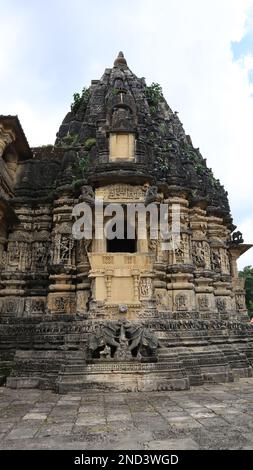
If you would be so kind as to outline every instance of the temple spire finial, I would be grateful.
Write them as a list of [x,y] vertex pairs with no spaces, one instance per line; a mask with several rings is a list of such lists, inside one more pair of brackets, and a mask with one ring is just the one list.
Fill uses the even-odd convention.
[[123,53],[121,50],[118,54],[118,55],[114,62],[114,67],[127,67],[127,63]]

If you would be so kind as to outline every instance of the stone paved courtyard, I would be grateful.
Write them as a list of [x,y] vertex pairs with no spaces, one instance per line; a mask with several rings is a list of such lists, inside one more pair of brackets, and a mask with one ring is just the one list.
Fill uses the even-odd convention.
[[7,449],[163,449],[175,450],[184,449],[253,449],[253,378],[241,380],[231,384],[207,385],[200,387],[192,387],[190,391],[178,392],[122,393],[100,393],[84,392],[80,394],[56,395],[50,391],[30,390],[11,390],[4,387],[0,387],[0,449]]

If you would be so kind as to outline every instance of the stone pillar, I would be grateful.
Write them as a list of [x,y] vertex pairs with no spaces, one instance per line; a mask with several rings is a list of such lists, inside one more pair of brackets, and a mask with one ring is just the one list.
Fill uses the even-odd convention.
[[180,207],[180,238],[176,242],[174,248],[168,252],[167,279],[168,298],[171,299],[173,315],[176,318],[183,318],[189,312],[195,311],[196,309],[193,279],[193,269],[190,246],[190,236],[191,232],[189,229],[189,204],[186,193],[182,192],[178,194],[174,193],[175,194],[164,202],[169,204],[170,211],[169,218],[169,224],[172,220],[172,208],[175,203]]
[[113,271],[108,270],[106,273],[105,277],[106,291],[106,302],[109,303],[112,301],[112,283]]
[[208,218],[208,236],[210,245],[211,265],[211,270],[212,268],[214,282],[213,283],[216,308],[220,318],[228,319],[232,313],[232,299],[233,295],[232,290],[231,277],[229,259],[227,254],[228,232],[222,218],[211,215]]
[[91,284],[90,280],[88,276],[90,269],[90,265],[87,253],[87,244],[85,240],[76,240],[76,254],[77,272],[76,276],[77,280],[76,293],[76,299],[77,313],[82,314],[87,313],[88,308],[88,304],[91,296],[90,294]]
[[56,314],[72,314],[76,313],[76,292],[75,279],[76,281],[75,241],[72,235],[72,213],[73,207],[76,201],[72,198],[70,193],[67,191],[62,193],[54,203],[53,216],[52,246],[51,273],[49,277],[50,281],[48,299],[48,308],[51,313]]
[[139,291],[139,284],[140,274],[138,270],[132,270],[132,273],[134,281],[134,300],[135,302],[139,302],[139,296],[140,298]]
[[18,224],[13,225],[8,238],[8,244],[6,258],[6,266],[2,273],[2,289],[0,292],[0,296],[5,298],[2,302],[2,311],[6,313],[20,315],[24,313],[25,305],[25,299],[24,297],[28,278],[31,271],[32,249],[32,211],[29,207],[16,205],[15,212],[19,220]]
[[213,276],[211,269],[210,247],[207,230],[208,225],[208,221],[205,209],[204,210],[205,205],[203,201],[198,206],[194,206],[190,211],[190,227],[192,232],[191,239],[191,245],[192,261],[194,268],[196,307],[201,318],[208,318],[216,309],[214,298]]
[[46,302],[48,290],[48,282],[49,278],[48,267],[50,259],[50,244],[52,220],[52,214],[51,207],[47,205],[40,205],[40,207],[36,207],[33,212],[33,222],[31,256],[31,270],[29,278],[29,287],[26,291],[25,309],[25,313],[29,315],[32,314],[41,314],[45,313],[46,307]]

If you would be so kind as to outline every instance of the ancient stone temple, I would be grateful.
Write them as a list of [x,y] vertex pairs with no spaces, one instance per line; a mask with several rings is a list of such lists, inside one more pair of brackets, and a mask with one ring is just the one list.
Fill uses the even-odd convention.
[[[129,69],[123,54],[119,53],[112,68],[107,68],[100,80],[92,80],[90,87],[74,97],[74,101],[57,134],[55,145],[30,148],[17,116],[0,116],[0,378],[9,387],[29,387],[50,388],[62,393],[81,389],[108,390],[176,390],[207,382],[231,381],[252,375],[253,351],[253,328],[248,322],[242,279],[238,279],[236,259],[252,246],[244,244],[241,233],[235,230],[230,213],[227,194],[185,132],[177,116],[167,104],[158,85],[146,86],[144,78],[137,78]],[[91,237],[75,238],[72,225],[79,220],[74,209],[85,203],[94,215],[97,200],[102,201],[102,212],[111,204],[119,204],[126,219],[128,204],[154,205],[159,215],[162,205],[168,204],[168,222],[172,219],[171,206],[176,205],[180,210],[180,242],[173,249],[163,250],[162,233],[156,239],[151,237],[152,223],[147,223],[147,237],[140,238],[137,233],[130,239],[126,233],[120,238],[109,239],[103,229],[101,238],[95,236],[95,217],[91,226]]]

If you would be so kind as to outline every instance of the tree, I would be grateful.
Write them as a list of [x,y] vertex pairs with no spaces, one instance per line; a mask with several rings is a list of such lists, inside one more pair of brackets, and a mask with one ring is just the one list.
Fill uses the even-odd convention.
[[247,266],[241,271],[239,271],[239,277],[241,277],[245,279],[245,284],[246,302],[246,306],[248,310],[249,317],[253,317],[253,267],[251,266]]

